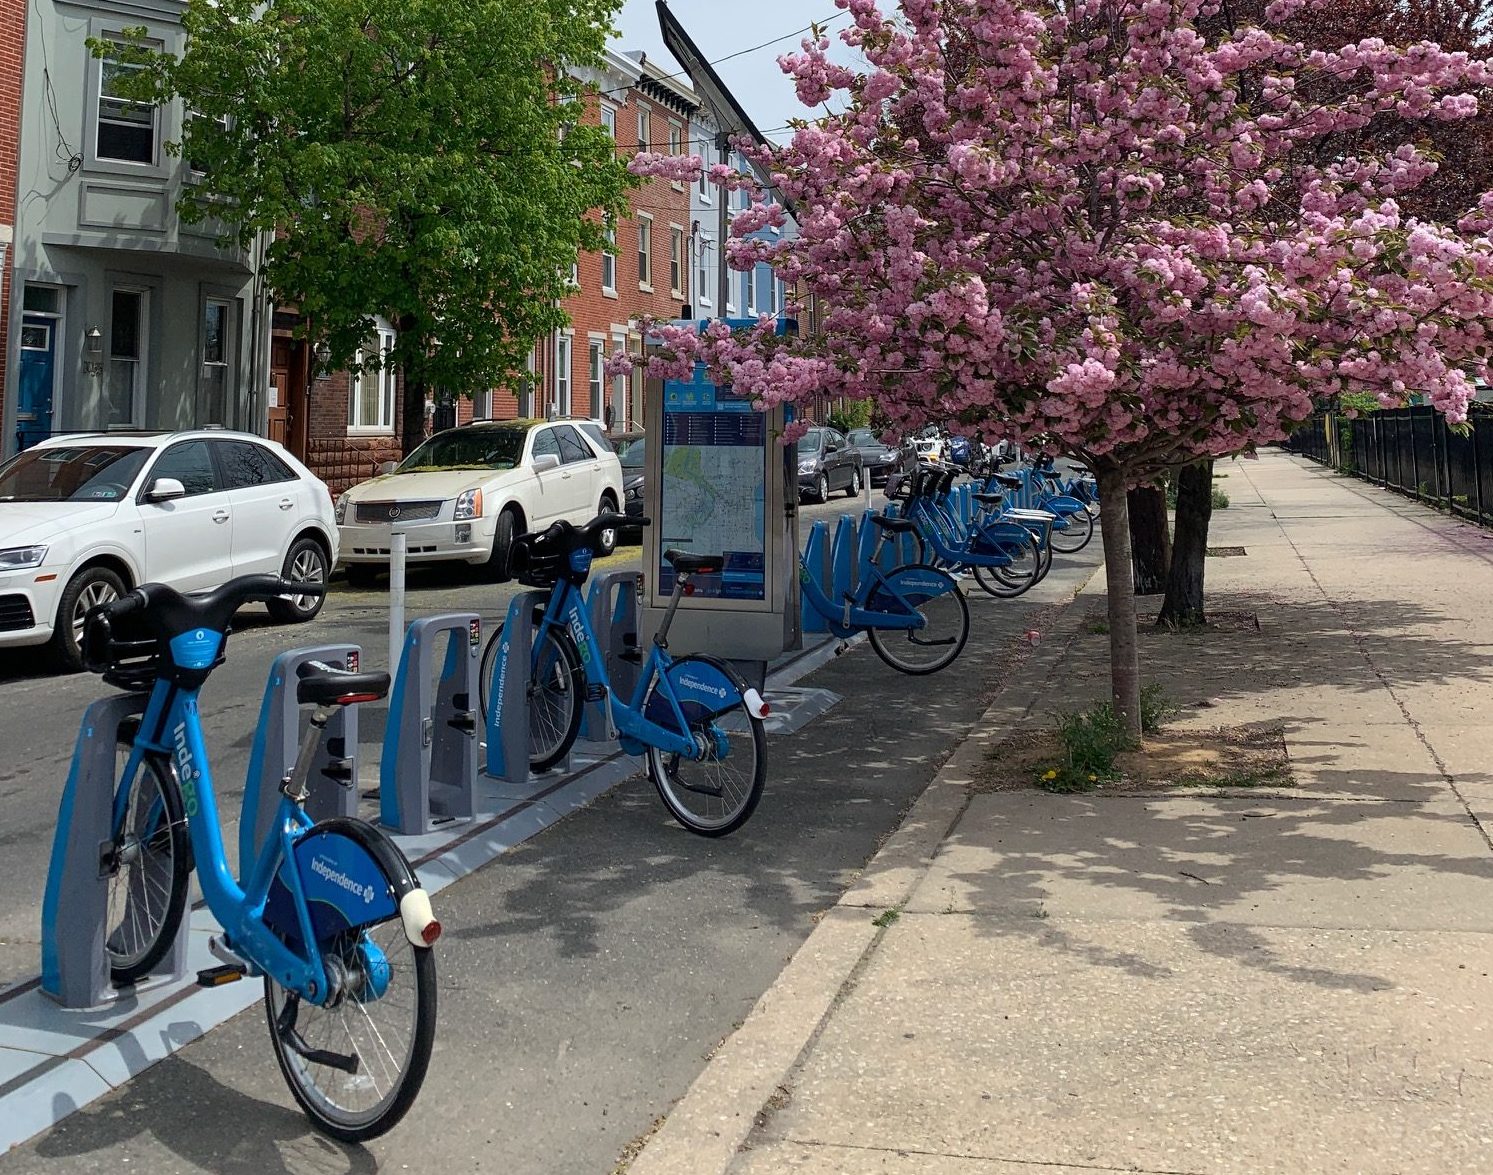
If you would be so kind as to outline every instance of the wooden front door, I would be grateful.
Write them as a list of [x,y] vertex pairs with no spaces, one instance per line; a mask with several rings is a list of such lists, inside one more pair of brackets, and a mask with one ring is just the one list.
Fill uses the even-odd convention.
[[306,459],[307,442],[306,349],[304,342],[283,336],[272,338],[270,380],[275,402],[268,410],[268,435],[302,461]]

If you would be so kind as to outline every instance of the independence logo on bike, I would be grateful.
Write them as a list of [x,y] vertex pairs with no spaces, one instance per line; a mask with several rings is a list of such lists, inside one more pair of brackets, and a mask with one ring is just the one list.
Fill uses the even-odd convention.
[[366,903],[371,903],[377,895],[373,884],[364,885],[338,869],[324,858],[317,856],[312,861],[310,866],[311,870],[330,884],[342,889],[361,899]]

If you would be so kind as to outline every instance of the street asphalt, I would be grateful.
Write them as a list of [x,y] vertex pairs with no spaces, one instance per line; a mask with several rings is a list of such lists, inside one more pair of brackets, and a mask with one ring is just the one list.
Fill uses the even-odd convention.
[[[514,1173],[604,1172],[685,1090],[858,872],[986,707],[993,685],[1042,611],[1066,601],[1099,558],[1096,548],[1059,562],[1048,581],[1019,602],[972,596],[972,638],[958,666],[932,679],[902,678],[861,647],[802,682],[842,694],[842,701],[803,732],[771,742],[766,798],[746,828],[718,842],[693,837],[668,820],[646,781],[635,779],[441,894],[439,914],[447,929],[438,952],[442,1004],[436,1053],[424,1091],[406,1123],[365,1150],[343,1149],[316,1135],[294,1107],[275,1067],[261,1014],[246,1013],[0,1161],[0,1174],[46,1171],[208,1171],[217,1173],[501,1170]],[[0,715],[0,740],[11,763],[0,776],[0,822],[7,851],[4,980],[35,974],[38,910],[58,795],[81,708],[104,690],[94,678],[33,676],[26,657],[0,660],[8,704]],[[265,673],[273,655],[289,645],[361,639],[370,665],[381,664],[387,624],[381,594],[339,591],[313,624],[294,631],[243,622],[203,699],[210,748],[216,751],[224,811],[236,808]],[[493,622],[511,590],[436,573],[413,575],[407,615],[471,608]],[[805,510],[805,522],[837,515],[853,504],[841,500]],[[381,714],[364,718],[365,739],[382,728]],[[636,558],[635,549],[614,557],[619,567]]]

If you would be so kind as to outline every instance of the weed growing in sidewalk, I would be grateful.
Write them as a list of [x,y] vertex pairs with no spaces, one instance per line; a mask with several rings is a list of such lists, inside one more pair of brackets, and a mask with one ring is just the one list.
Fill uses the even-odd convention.
[[[1043,789],[1055,793],[1087,792],[1117,777],[1116,760],[1121,753],[1133,749],[1111,704],[1102,703],[1084,712],[1066,714],[1060,720],[1057,730],[1058,741],[1063,750],[1063,760],[1041,772],[1038,782]],[[1143,734],[1154,735],[1181,710],[1164,692],[1159,684],[1154,683],[1143,688],[1141,696],[1141,723]]]

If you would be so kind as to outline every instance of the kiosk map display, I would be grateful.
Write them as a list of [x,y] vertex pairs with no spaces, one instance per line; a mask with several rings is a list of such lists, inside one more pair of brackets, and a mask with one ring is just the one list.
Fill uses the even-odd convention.
[[[693,380],[664,382],[660,550],[677,549],[724,556],[725,566],[720,576],[698,576],[693,581],[693,597],[747,600],[765,600],[765,506],[767,474],[766,416],[753,408],[749,400],[707,381],[703,364],[696,367]],[[673,569],[659,556],[660,591],[673,591]]]

